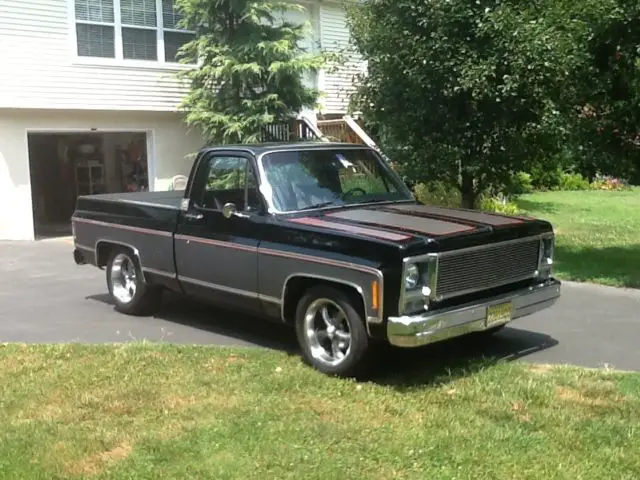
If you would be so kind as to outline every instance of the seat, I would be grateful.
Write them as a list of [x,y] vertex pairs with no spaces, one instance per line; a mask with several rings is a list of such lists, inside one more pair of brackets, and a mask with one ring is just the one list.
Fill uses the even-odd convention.
[[185,190],[189,178],[183,175],[175,175],[171,180],[170,187],[169,189],[173,191],[180,190]]

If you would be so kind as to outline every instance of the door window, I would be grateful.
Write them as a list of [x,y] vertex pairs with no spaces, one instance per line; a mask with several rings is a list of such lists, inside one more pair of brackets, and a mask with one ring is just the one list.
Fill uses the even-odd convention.
[[221,210],[226,203],[234,203],[239,211],[256,210],[259,204],[257,190],[257,181],[250,161],[243,157],[223,157],[217,156],[209,158],[204,169],[204,185],[200,206],[209,209]]

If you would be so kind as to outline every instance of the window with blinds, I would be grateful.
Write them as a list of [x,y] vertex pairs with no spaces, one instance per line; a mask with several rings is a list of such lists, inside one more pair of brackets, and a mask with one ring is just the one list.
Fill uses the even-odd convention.
[[119,60],[138,60],[165,63],[176,62],[179,49],[193,38],[195,34],[184,29],[180,23],[181,17],[175,6],[175,0],[75,0],[76,39],[78,56],[108,58]]

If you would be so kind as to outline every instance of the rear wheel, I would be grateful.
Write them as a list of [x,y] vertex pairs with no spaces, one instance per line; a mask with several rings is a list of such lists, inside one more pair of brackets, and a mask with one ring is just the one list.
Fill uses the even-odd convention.
[[109,293],[115,305],[116,310],[122,313],[133,315],[149,315],[156,311],[161,301],[162,289],[156,286],[151,286],[146,283],[136,258],[128,248],[117,248],[112,251],[107,264],[106,274]]
[[319,286],[311,289],[301,298],[296,311],[296,328],[297,338],[305,361],[321,372],[332,375],[348,377],[363,373],[368,365],[370,342],[362,316],[358,310],[356,301],[342,291],[331,287]]

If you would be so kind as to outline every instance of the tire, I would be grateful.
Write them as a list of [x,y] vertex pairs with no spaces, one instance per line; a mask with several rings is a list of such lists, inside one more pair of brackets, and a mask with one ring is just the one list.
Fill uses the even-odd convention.
[[[364,324],[364,320],[355,300],[341,290],[326,286],[318,286],[310,289],[304,294],[297,305],[295,321],[297,339],[305,362],[321,372],[329,375],[343,377],[354,377],[364,373],[369,365],[371,342]],[[326,306],[330,322],[326,321],[323,314]]]
[[115,305],[115,309],[124,314],[140,316],[153,314],[159,308],[162,296],[162,288],[155,286],[151,286],[146,283],[136,256],[128,249],[118,247],[111,252],[106,269],[106,278],[110,296]]

